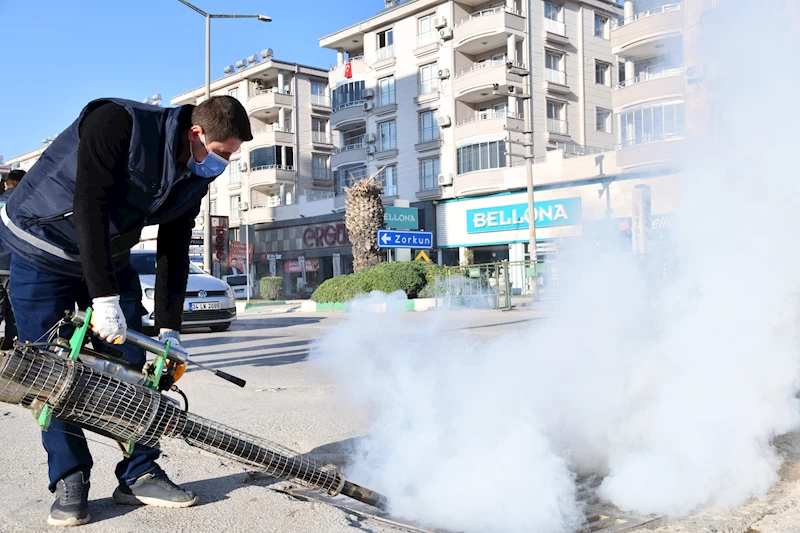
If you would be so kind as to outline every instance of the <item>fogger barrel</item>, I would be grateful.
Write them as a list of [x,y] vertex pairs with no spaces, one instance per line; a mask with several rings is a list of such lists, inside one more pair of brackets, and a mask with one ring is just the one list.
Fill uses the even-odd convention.
[[148,447],[156,447],[161,437],[181,438],[191,445],[259,469],[272,476],[295,481],[310,488],[335,496],[340,493],[375,506],[383,506],[383,498],[378,494],[346,481],[341,473],[310,458],[264,439],[184,411],[177,402],[153,390],[123,381],[73,360],[67,359],[29,345],[19,345],[12,351],[0,353],[0,401],[34,409],[49,404],[53,417],[124,443],[134,441]]

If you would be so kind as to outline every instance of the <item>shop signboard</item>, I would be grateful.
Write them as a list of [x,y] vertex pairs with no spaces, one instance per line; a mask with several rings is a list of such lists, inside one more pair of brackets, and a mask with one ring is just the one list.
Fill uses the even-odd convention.
[[319,258],[302,258],[303,260],[301,264],[301,260],[286,260],[284,263],[284,273],[302,273],[304,269],[307,272],[317,272],[319,265]]
[[423,249],[431,249],[433,246],[433,233],[421,231],[396,231],[379,229],[377,233],[377,244],[379,248],[400,248]]
[[218,262],[222,265],[228,265],[229,261],[229,247],[228,232],[229,222],[227,216],[211,216],[212,234],[212,252],[214,261]]
[[[467,210],[467,232],[471,234],[524,229],[529,228],[528,203],[523,203],[478,208]],[[536,215],[535,224],[537,228],[572,225],[581,223],[581,201],[579,197],[555,200],[535,202],[534,209]]]
[[633,193],[633,199],[631,227],[633,253],[640,255],[650,251],[650,242],[652,225],[651,190],[649,186],[640,184],[635,186]]
[[249,244],[249,255],[246,251],[246,244],[236,241],[229,241],[229,259],[228,266],[244,270],[244,265],[248,258],[252,261],[253,259],[253,254],[254,244]]
[[399,207],[385,206],[384,222],[384,226],[389,229],[409,229],[414,230],[419,229],[419,214],[417,208],[405,207]]

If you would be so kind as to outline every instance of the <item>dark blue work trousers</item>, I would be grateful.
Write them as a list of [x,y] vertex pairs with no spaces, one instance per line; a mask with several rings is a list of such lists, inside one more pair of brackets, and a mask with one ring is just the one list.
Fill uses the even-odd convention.
[[[16,318],[19,341],[35,342],[43,336],[77,304],[80,309],[86,309],[91,303],[85,281],[44,271],[14,253],[11,260],[9,293]],[[82,429],[53,418],[47,430],[42,432],[42,442],[48,455],[49,489],[54,493],[57,482],[71,474],[81,470],[88,480],[93,461]],[[138,332],[142,332],[141,289],[138,274],[130,264],[116,273],[120,292],[120,306],[126,319],[128,328]],[[160,456],[160,450],[136,445],[131,457],[125,458],[117,465],[115,472],[120,484],[130,485],[143,474],[160,472],[160,467],[154,462]],[[146,360],[144,351],[129,344],[114,347],[123,352],[126,361],[139,367],[143,366]],[[101,352],[108,343],[94,339],[94,348]],[[72,334],[72,329],[62,328],[60,335],[67,338]]]

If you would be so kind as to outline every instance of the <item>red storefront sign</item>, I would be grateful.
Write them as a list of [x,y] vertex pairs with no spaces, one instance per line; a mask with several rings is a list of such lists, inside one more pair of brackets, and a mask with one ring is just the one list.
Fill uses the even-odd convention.
[[[229,241],[229,257],[228,266],[244,265],[248,257],[245,244],[237,241]],[[252,263],[254,244],[249,244],[249,258]]]
[[213,216],[211,219],[212,233],[213,259],[223,264],[229,264],[229,257],[228,234],[229,221],[227,216]]
[[303,231],[302,238],[303,249],[311,249],[328,248],[340,246],[350,246],[349,236],[344,222],[335,222],[337,223],[322,224],[308,227]]
[[[287,260],[284,264],[284,273],[301,273],[302,269],[299,260]],[[305,259],[305,264],[304,264],[306,272],[317,272],[319,265],[319,258],[314,258],[312,259]]]

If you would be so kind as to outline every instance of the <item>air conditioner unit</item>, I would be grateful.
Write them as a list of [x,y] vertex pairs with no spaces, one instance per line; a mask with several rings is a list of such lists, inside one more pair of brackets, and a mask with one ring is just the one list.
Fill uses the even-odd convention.
[[685,68],[685,73],[686,79],[688,84],[695,84],[703,81],[704,76],[704,72],[701,72],[701,68],[694,66],[689,66]]
[[370,145],[366,147],[366,153],[372,155],[370,154],[374,154],[376,152],[376,148],[374,145]]
[[446,27],[447,28],[440,29],[439,34],[441,40],[446,41],[453,39],[453,32],[452,28]]
[[372,89],[364,89],[362,94],[364,98],[373,98],[374,96],[374,90]]
[[365,138],[365,139],[368,144],[375,143],[376,141],[376,135],[373,133],[368,133]]
[[449,186],[453,184],[453,177],[452,173],[447,173],[449,174],[439,174],[438,177],[438,185],[441,186]]
[[238,167],[241,173],[242,172],[247,172],[248,167],[247,162],[243,160],[239,160],[238,163]]
[[434,20],[434,28],[441,30],[447,26],[447,21],[445,17],[435,17]]
[[373,102],[369,101],[365,102],[364,103],[364,110],[368,111],[372,110],[374,106]]
[[438,70],[438,78],[441,80],[447,79],[450,77],[450,73],[449,69],[445,68]]
[[441,115],[443,116],[438,116],[438,126],[443,128],[450,127],[451,125],[451,119],[449,115]]

